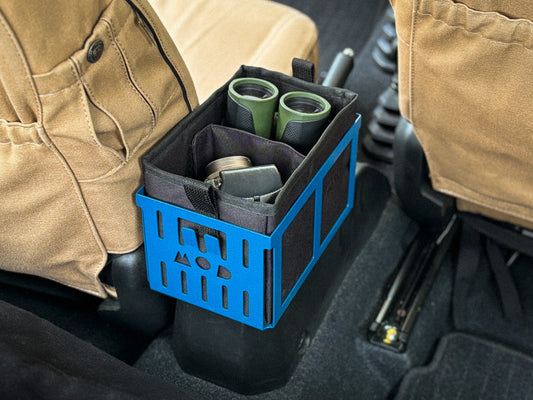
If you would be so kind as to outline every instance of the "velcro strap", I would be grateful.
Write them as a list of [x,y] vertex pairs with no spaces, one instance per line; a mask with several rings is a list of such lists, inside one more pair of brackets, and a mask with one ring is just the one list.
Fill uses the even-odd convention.
[[[214,218],[219,218],[219,214],[213,186],[206,186],[200,183],[195,184],[191,183],[183,185],[187,197],[196,211],[201,214]],[[202,235],[208,234],[216,237],[218,236],[216,231],[208,227],[199,224],[198,233]]]
[[189,184],[185,184],[184,189],[187,197],[196,211],[204,215],[215,218],[218,218],[218,211],[214,191],[212,186],[199,185]]
[[307,82],[314,82],[315,76],[315,65],[308,61],[301,59],[297,58],[293,58],[292,65],[293,77],[300,79]]

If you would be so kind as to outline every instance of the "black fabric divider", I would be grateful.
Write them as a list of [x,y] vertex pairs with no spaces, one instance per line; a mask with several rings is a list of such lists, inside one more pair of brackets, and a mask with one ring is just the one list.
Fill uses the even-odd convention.
[[[300,90],[313,92],[327,99],[332,107],[330,124],[316,145],[307,156],[299,169],[291,176],[274,205],[255,204],[244,200],[233,202],[237,205],[261,215],[272,215],[286,212],[289,207],[284,206],[286,202],[292,203],[294,199],[284,199],[288,197],[294,197],[294,192],[301,193],[335,147],[339,140],[355,121],[356,109],[356,94],[348,90],[335,88],[327,88],[278,73],[259,68],[242,66],[232,79],[240,77],[254,77],[268,80],[278,87],[280,91],[280,96],[287,92]],[[190,164],[185,149],[188,149],[194,135],[210,124],[224,124],[224,119],[228,82],[192,113],[185,118],[143,158],[147,194],[157,197],[157,193],[150,193],[161,181],[174,182],[177,176],[188,170]],[[159,198],[172,203],[171,199]],[[336,133],[326,134],[329,130]]]
[[484,399],[531,399],[533,395],[533,358],[527,356],[496,343],[465,334],[454,333],[446,336],[441,340],[433,360],[428,366],[411,369],[402,381],[396,400],[423,399],[453,399],[457,400]]
[[[243,66],[232,79],[240,77],[254,77],[268,80],[277,86],[280,91],[280,96],[289,91],[309,91],[326,98],[332,107],[329,124],[319,141],[308,154],[300,166],[287,181],[274,204],[257,203],[231,197],[231,208],[238,212],[245,210],[258,215],[269,216],[280,216],[285,214],[298,196],[308,184],[344,135],[355,121],[356,111],[356,94],[345,89],[327,88],[278,73],[259,68]],[[191,154],[188,150],[194,136],[209,124],[224,124],[228,82],[192,113],[171,130],[168,135],[143,157],[146,193],[151,196],[176,205],[171,193],[175,191],[181,195],[179,186],[182,182],[183,171],[188,171],[187,177],[193,176],[190,159]],[[266,233],[271,233],[279,222],[281,218],[271,218],[268,222]],[[217,193],[222,202],[226,199],[224,193]],[[249,229],[258,230],[253,226],[242,226]],[[221,220],[224,213],[221,208]]]
[[[232,79],[239,77],[253,77],[265,79],[276,85],[280,91],[280,96],[286,92],[300,90],[313,92],[327,99],[332,107],[329,125],[317,143],[301,163],[286,180],[282,189],[273,204],[254,202],[218,192],[220,219],[261,233],[270,234],[275,228],[300,194],[309,183],[355,120],[356,112],[356,94],[347,90],[335,88],[327,88],[278,73],[258,68],[243,66]],[[180,199],[187,198],[183,188],[193,178],[198,176],[198,171],[193,170],[195,162],[191,159],[195,153],[191,148],[194,136],[210,124],[223,124],[226,105],[228,83],[215,92],[210,98],[182,121],[162,140],[143,157],[146,193],[150,196],[166,202],[194,210],[193,205]],[[328,201],[332,204],[340,200],[331,196]],[[261,154],[248,154],[253,158],[262,157]],[[342,197],[343,188],[337,188]],[[286,175],[286,171],[280,171],[282,175]]]
[[192,142],[190,151],[192,158],[192,177],[202,181],[206,178],[205,167],[213,160],[224,157],[240,155],[248,157],[254,166],[259,165],[275,164],[279,170],[283,183],[287,181],[292,174],[303,161],[304,156],[299,153],[285,143],[269,140],[247,132],[227,127],[216,125],[209,125],[194,136]]

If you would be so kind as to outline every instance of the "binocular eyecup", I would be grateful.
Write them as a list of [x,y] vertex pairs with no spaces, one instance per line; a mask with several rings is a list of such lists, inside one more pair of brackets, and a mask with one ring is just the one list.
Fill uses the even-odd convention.
[[287,143],[302,153],[307,153],[317,141],[326,125],[331,108],[329,102],[322,97],[312,93],[299,91],[285,93],[278,101],[279,91],[277,87],[266,80],[254,78],[240,78],[232,81],[229,86],[227,102],[226,122],[228,126],[247,131],[266,138],[271,139],[273,129],[275,124],[275,139]]
[[253,78],[242,78],[233,80],[230,84],[228,92],[227,103],[226,121],[229,126],[239,129],[244,130],[266,138],[271,138],[271,134],[275,109],[278,101],[279,91],[277,87],[269,82],[264,80]]

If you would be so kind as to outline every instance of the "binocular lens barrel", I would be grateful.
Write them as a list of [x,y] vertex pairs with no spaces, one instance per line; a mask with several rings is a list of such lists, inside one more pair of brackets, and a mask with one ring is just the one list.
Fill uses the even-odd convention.
[[286,100],[285,104],[288,108],[292,110],[300,113],[311,114],[316,114],[322,112],[325,108],[323,104],[313,99],[304,97],[294,97]]
[[304,92],[290,92],[285,94],[280,98],[279,111],[279,115],[276,132],[276,139],[285,142],[304,154],[310,151],[313,146],[317,142],[325,127],[331,110],[331,106],[327,100],[322,97],[312,93]]
[[260,85],[253,83],[240,83],[242,84],[235,85],[234,88],[239,95],[261,99],[266,99],[274,95],[273,91],[268,88],[268,87]]
[[226,122],[229,126],[239,129],[244,130],[269,139],[271,138],[274,113],[278,102],[279,91],[276,86],[269,82],[261,79],[253,78],[240,78],[232,81],[229,86],[227,99]]
[[[250,132],[263,137],[270,139],[273,127],[274,116],[278,102],[279,91],[276,86],[265,80],[254,78],[240,78],[232,81],[229,86],[227,101],[226,124],[232,127]],[[279,101],[276,126],[276,140],[285,142],[303,153],[307,153],[317,141],[326,125],[330,113],[331,107],[327,100],[320,96],[312,93],[295,91],[284,94]]]

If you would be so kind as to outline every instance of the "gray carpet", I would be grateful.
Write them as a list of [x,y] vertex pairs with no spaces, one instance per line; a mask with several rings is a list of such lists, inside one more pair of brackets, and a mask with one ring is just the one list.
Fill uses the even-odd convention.
[[442,339],[432,362],[427,366],[411,370],[404,379],[402,383],[396,399],[401,400],[448,399],[461,400],[482,399],[486,400],[497,399],[533,399],[533,359],[499,344],[464,334],[453,333]]

